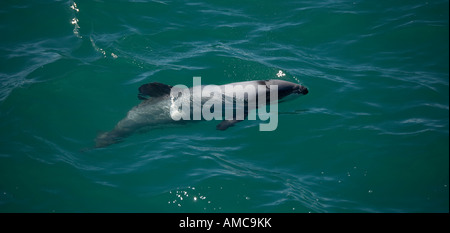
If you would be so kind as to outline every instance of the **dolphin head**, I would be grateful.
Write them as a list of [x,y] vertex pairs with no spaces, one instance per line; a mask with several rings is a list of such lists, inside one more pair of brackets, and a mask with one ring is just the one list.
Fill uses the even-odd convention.
[[285,97],[293,94],[298,95],[304,95],[308,94],[308,90],[305,86],[287,81],[274,79],[275,80],[267,80],[266,83],[267,88],[271,85],[277,85],[278,87],[278,99],[281,99]]

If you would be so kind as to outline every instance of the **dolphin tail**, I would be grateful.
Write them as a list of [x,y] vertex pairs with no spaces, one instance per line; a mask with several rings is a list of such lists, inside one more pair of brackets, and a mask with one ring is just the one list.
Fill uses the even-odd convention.
[[100,148],[107,147],[107,146],[121,142],[124,137],[124,134],[119,132],[116,130],[112,130],[112,131],[101,133],[96,137],[95,142],[95,148]]

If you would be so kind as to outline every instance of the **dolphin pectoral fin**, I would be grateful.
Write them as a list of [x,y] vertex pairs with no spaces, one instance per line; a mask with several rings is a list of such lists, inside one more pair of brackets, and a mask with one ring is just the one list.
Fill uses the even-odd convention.
[[230,127],[234,126],[237,123],[243,120],[238,120],[232,119],[234,120],[224,120],[216,126],[217,131],[218,130],[222,130],[223,131]]
[[156,82],[151,83],[145,84],[140,86],[138,90],[139,90],[138,98],[141,100],[147,100],[149,96],[150,97],[158,97],[170,94],[172,86]]
[[[234,126],[237,123],[242,121],[244,120],[238,120],[235,118],[231,120],[224,120],[216,126],[217,131],[218,130],[222,130],[223,131],[230,127]],[[245,111],[244,114],[244,119],[246,119],[248,115],[248,111]]]

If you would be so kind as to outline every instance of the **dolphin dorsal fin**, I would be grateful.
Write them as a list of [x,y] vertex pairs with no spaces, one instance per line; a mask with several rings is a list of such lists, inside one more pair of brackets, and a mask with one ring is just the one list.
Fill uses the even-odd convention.
[[156,82],[151,83],[145,84],[140,86],[138,90],[139,90],[138,98],[141,100],[146,100],[150,97],[158,97],[170,94],[172,86]]

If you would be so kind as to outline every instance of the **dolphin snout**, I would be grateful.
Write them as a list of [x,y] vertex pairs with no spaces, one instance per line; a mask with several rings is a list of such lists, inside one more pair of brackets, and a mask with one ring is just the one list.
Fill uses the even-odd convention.
[[300,94],[301,94],[305,95],[309,93],[308,89],[306,87],[299,85],[298,92]]

